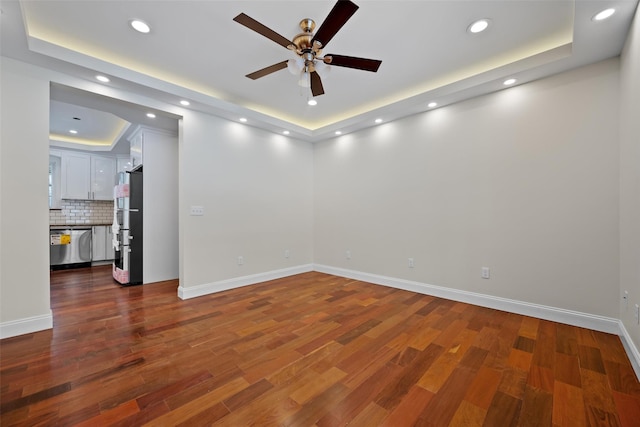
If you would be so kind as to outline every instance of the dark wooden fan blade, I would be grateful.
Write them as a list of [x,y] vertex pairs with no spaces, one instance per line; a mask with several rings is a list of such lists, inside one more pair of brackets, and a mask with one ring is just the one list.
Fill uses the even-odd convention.
[[313,97],[318,96],[324,94],[324,91],[321,79],[319,75],[316,71],[314,71],[310,73],[310,80],[311,90]]
[[324,48],[335,35],[357,10],[359,7],[349,0],[338,0],[323,23],[320,26],[313,39],[315,41],[319,41]]
[[255,80],[282,69],[287,68],[287,60],[281,62],[262,69],[246,75],[249,78]]
[[339,66],[374,72],[376,73],[382,62],[383,61],[370,59],[353,57],[349,56],[337,55],[330,54],[325,56],[325,58],[331,58],[330,62],[324,61],[332,65]]
[[232,19],[235,21],[260,34],[268,38],[286,48],[287,48],[293,43],[287,39],[283,36],[277,33],[259,22],[243,13],[242,13]]

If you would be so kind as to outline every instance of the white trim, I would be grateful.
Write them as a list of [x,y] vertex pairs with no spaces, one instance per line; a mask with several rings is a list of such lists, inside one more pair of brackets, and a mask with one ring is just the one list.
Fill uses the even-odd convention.
[[48,314],[19,319],[0,323],[0,339],[8,338],[16,336],[40,331],[53,328],[53,317],[50,309]]
[[183,300],[227,290],[312,271],[319,272],[428,295],[537,318],[618,335],[620,338],[637,376],[640,380],[640,353],[625,328],[623,323],[619,319],[526,302],[439,286],[352,270],[317,264],[308,264],[294,267],[219,281],[186,288],[179,286],[177,295]]
[[623,345],[630,360],[637,377],[640,381],[640,352],[634,343],[631,337],[625,327],[622,321],[619,321],[619,327],[620,331],[619,335],[621,339]]
[[614,334],[619,336],[632,365],[637,377],[640,379],[640,354],[632,339],[621,320],[617,319],[553,307],[455,289],[438,286],[357,271],[323,265],[314,264],[315,271],[410,291],[480,306],[571,325]]
[[314,270],[321,272],[415,292],[480,306],[557,322],[619,335],[620,331],[618,319],[536,304],[515,300],[433,285],[339,268],[322,265],[314,265]]
[[127,139],[127,141],[131,142],[139,132],[146,132],[165,136],[176,137],[178,136],[178,134],[170,130],[159,128],[150,127],[145,125],[138,124],[132,131]]
[[304,265],[296,266],[283,269],[270,271],[251,275],[238,277],[215,282],[188,287],[178,286],[178,297],[184,300],[227,290],[277,279],[308,272],[313,271],[313,264],[306,264]]

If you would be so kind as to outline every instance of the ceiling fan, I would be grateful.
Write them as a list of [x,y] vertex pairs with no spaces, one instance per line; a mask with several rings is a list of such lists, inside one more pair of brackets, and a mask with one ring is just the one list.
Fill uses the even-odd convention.
[[306,87],[310,87],[313,97],[325,94],[318,70],[328,65],[345,67],[368,71],[376,72],[383,61],[342,55],[328,54],[322,57],[322,50],[351,17],[359,7],[349,0],[338,0],[315,34],[313,32],[316,25],[312,19],[308,18],[302,20],[299,24],[303,32],[294,37],[291,41],[252,18],[243,13],[239,14],[233,20],[266,37],[295,53],[298,58],[280,62],[246,75],[249,78],[254,80],[285,68],[289,69],[292,73],[300,75],[299,83]]

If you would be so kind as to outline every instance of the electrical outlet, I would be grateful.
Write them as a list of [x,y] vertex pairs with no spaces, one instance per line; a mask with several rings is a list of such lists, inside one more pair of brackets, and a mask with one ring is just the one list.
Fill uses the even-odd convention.
[[348,250],[346,252],[346,257],[347,259],[351,259],[351,252],[352,251]]
[[288,259],[289,257],[290,259],[290,252],[287,248],[284,252],[284,257]]
[[484,279],[489,279],[490,277],[490,269],[487,267],[482,267],[481,272],[481,277]]
[[243,256],[238,256],[237,260],[237,264],[239,265],[243,265],[244,264],[244,260]]
[[410,268],[414,268],[415,264],[414,263],[414,258],[408,258],[408,267]]
[[191,206],[190,209],[190,215],[193,216],[203,216],[204,214],[204,207],[202,206]]
[[635,316],[636,324],[640,325],[640,306],[637,304],[635,304]]

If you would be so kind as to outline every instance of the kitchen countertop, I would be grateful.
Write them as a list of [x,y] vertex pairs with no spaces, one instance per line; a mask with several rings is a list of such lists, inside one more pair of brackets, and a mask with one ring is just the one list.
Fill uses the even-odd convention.
[[94,226],[110,226],[113,224],[111,223],[93,223],[89,224],[54,224],[56,225],[51,224],[50,227],[51,230],[75,229],[88,229]]

